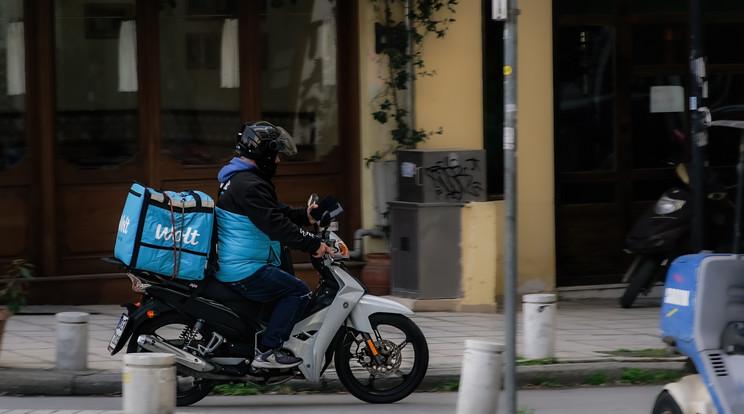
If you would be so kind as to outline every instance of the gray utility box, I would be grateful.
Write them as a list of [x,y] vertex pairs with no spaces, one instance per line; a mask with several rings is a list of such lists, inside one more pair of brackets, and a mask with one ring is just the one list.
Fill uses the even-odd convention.
[[440,299],[461,297],[461,215],[462,203],[424,203],[390,202],[392,258],[393,264],[391,292],[393,296],[418,299]]
[[455,202],[486,201],[486,150],[462,150],[452,149],[450,150],[401,150],[397,151],[398,169],[398,201],[422,203],[441,202]]

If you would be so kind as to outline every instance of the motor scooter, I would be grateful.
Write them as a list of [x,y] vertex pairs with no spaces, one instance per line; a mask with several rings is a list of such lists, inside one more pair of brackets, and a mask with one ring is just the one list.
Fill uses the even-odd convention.
[[[626,237],[623,244],[623,250],[627,253],[634,255],[633,261],[624,275],[622,282],[628,284],[623,294],[618,300],[622,308],[630,308],[639,295],[647,295],[660,280],[662,282],[672,260],[677,257],[692,252],[689,239],[692,219],[691,188],[689,176],[685,164],[677,164],[676,173],[681,185],[670,188],[663,193],[656,203],[643,212]],[[705,247],[714,251],[724,251],[729,247],[730,235],[734,206],[728,195],[730,188],[719,181],[715,175],[711,173],[707,181],[706,208],[705,222],[708,229],[710,243]]]
[[742,196],[744,180],[744,121],[713,121],[708,126],[724,126],[742,129],[738,166],[738,181],[731,253],[719,253],[703,252],[681,256],[673,261],[667,274],[660,319],[663,340],[673,352],[688,356],[697,372],[665,386],[656,399],[652,414],[744,414],[744,255],[739,254]]
[[[158,352],[175,355],[177,368],[176,400],[178,406],[186,406],[197,402],[209,394],[216,385],[249,383],[261,386],[273,386],[292,379],[304,379],[317,384],[332,363],[339,380],[353,396],[370,403],[391,403],[404,398],[414,391],[426,374],[429,356],[426,339],[418,326],[409,318],[413,313],[410,309],[394,301],[368,294],[363,284],[349,273],[343,262],[349,251],[332,230],[333,220],[343,209],[338,205],[325,210],[317,220],[318,235],[337,253],[319,258],[311,257],[311,263],[319,275],[319,285],[313,293],[309,304],[292,329],[291,336],[282,348],[303,360],[299,366],[290,368],[256,368],[251,365],[255,348],[267,324],[265,305],[251,301],[213,277],[207,277],[200,281],[184,280],[124,266],[125,270],[132,282],[132,290],[142,294],[140,303],[121,305],[127,308],[116,327],[108,348],[112,356],[125,348],[127,353]],[[308,204],[316,203],[317,197],[313,196]]]

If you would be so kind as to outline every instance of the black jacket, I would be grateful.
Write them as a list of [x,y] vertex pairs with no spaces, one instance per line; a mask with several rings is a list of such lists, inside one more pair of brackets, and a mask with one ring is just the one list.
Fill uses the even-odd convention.
[[217,207],[236,214],[247,216],[255,226],[272,240],[280,243],[294,250],[298,250],[314,254],[320,246],[321,241],[318,237],[304,230],[299,226],[310,225],[306,208],[293,208],[279,201],[275,192],[275,187],[271,181],[266,179],[255,170],[239,171],[231,177],[229,181],[221,186]]

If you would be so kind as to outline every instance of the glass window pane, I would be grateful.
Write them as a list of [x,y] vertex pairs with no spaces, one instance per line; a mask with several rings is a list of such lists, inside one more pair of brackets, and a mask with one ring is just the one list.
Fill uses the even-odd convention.
[[204,165],[221,164],[234,155],[235,137],[241,123],[239,111],[238,48],[238,30],[234,2],[207,1],[180,1],[176,2],[164,2],[160,14],[161,107],[162,145],[167,154],[184,165]]
[[134,16],[134,1],[119,1],[115,3],[87,3],[55,0],[55,13],[56,101],[57,107],[56,120],[58,152],[64,159],[83,168],[102,168],[118,165],[130,159],[139,150],[137,100],[136,47]]
[[631,12],[634,13],[644,14],[651,13],[649,14],[664,13],[684,13],[687,9],[688,2],[677,0],[655,0],[651,1],[645,0],[631,0]]
[[741,22],[737,23],[722,23],[708,24],[706,40],[708,63],[714,64],[744,63],[744,35]]
[[615,1],[581,0],[559,0],[555,2],[557,13],[560,15],[608,15],[614,13]]
[[614,183],[602,182],[597,183],[567,183],[560,185],[560,190],[558,193],[560,204],[589,204],[612,203],[616,201],[616,191]]
[[744,11],[744,3],[740,0],[705,0],[704,5],[706,11],[715,12],[723,12]]
[[658,76],[656,77],[636,77],[631,80],[632,116],[632,159],[634,168],[656,168],[672,166],[689,160],[689,130],[686,112],[684,112],[684,98],[682,105],[682,112],[651,112],[651,86],[684,86],[685,79],[679,76]]
[[638,65],[671,64],[686,64],[689,57],[687,53],[686,47],[688,40],[687,22],[681,23],[672,23],[638,24],[632,27],[633,49],[633,64]]
[[560,172],[577,171],[610,170],[615,169],[614,141],[613,127],[614,123],[614,82],[613,29],[607,26],[588,26],[586,27],[566,27],[558,30],[556,41],[556,92],[557,96],[556,119],[556,138],[557,167]]
[[[711,111],[712,120],[744,120],[744,75],[710,75],[708,79],[709,93],[708,105]],[[709,159],[712,166],[735,166],[738,160],[738,147],[741,130],[732,128],[718,127],[708,128]],[[735,178],[727,183],[735,183]],[[731,173],[733,175],[733,168]]]
[[0,72],[5,75],[0,77],[0,173],[20,162],[27,154],[25,107],[25,43],[22,0],[18,0],[0,1]]
[[284,127],[293,135],[298,145],[298,154],[287,159],[288,162],[319,159],[332,151],[339,141],[336,71],[336,33],[333,3],[328,0],[294,2],[269,2],[261,21],[262,41],[265,49],[262,70],[262,107],[265,119]]

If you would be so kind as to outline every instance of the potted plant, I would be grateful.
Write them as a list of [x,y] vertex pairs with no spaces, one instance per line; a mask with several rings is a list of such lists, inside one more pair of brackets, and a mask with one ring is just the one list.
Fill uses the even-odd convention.
[[28,281],[34,278],[33,273],[34,265],[28,262],[24,259],[15,259],[5,267],[4,271],[0,275],[0,343],[1,345],[6,320],[12,315],[18,312],[22,306],[26,305],[27,297],[27,287]]

